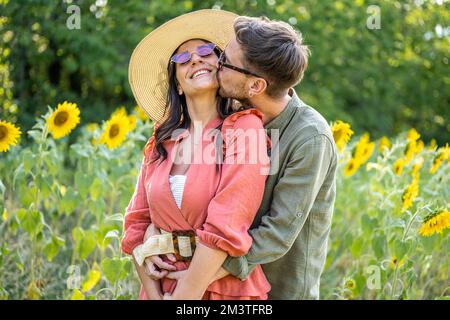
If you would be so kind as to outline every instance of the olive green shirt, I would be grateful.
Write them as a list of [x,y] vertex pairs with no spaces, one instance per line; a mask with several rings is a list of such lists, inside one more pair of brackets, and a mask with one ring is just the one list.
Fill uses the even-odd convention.
[[279,143],[272,146],[271,153],[271,173],[267,179],[262,203],[249,232],[253,239],[253,244],[248,254],[242,257],[227,257],[223,265],[224,269],[242,280],[246,278],[256,265],[260,264],[272,288],[269,294],[269,299],[319,299],[320,278],[326,260],[327,248],[336,191],[335,177],[337,164],[337,151],[330,128],[325,119],[315,110],[301,101],[294,92],[290,101],[282,112],[265,126],[267,133],[275,143],[273,129],[278,129]]

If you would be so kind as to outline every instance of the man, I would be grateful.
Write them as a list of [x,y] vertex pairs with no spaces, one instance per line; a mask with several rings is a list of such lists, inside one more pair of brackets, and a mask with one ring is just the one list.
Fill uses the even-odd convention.
[[[263,200],[250,231],[254,243],[247,255],[238,258],[228,257],[215,279],[231,274],[244,280],[256,265],[260,264],[272,288],[269,294],[269,299],[318,299],[321,274],[326,260],[327,246],[335,197],[335,178],[337,162],[337,152],[329,126],[319,113],[301,101],[292,88],[300,82],[308,63],[309,50],[303,43],[302,37],[289,25],[283,22],[270,21],[266,18],[239,17],[234,22],[235,38],[230,41],[220,59],[218,76],[221,96],[238,99],[243,104],[253,106],[264,114],[263,120],[268,136],[277,131],[278,145],[277,160],[271,164],[271,173],[267,178]],[[158,271],[152,266],[153,276],[165,276],[168,272]],[[161,261],[156,261],[160,269],[167,265]],[[168,276],[177,279],[176,272]],[[147,265],[153,263],[147,259]]]

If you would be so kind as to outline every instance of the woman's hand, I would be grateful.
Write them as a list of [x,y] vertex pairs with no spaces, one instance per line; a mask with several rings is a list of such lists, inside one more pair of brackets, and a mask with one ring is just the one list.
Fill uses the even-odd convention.
[[[168,263],[164,262],[162,258],[158,255],[153,255],[155,256],[150,256],[146,258],[144,263],[145,267],[145,272],[151,279],[155,280],[159,280],[167,276],[170,271],[175,271],[176,267]],[[160,231],[152,222],[148,227],[144,235],[144,242],[150,237],[155,235],[159,235]],[[166,256],[169,261],[176,262],[176,257],[172,254],[167,254]]]
[[135,259],[133,257],[133,262],[137,271],[143,288],[147,298],[151,300],[162,300],[163,296],[161,288],[161,285],[159,280],[153,280],[149,277],[147,276],[145,272],[145,268],[143,266],[139,266]]
[[181,272],[172,273],[171,278],[177,278],[177,284],[172,296],[172,300],[201,300],[209,285],[227,256],[226,252],[216,249],[210,248],[201,243],[198,243],[195,250],[194,255],[188,269]]

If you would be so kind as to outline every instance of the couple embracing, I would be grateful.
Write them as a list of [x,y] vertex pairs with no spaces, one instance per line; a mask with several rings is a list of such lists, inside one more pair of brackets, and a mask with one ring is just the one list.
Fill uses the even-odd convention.
[[125,213],[122,250],[132,256],[141,284],[140,299],[165,299],[250,300],[267,299],[319,299],[320,277],[326,260],[327,246],[336,191],[335,182],[337,152],[329,126],[320,114],[300,100],[293,89],[301,80],[307,67],[309,52],[300,35],[288,24],[263,18],[244,17],[220,10],[200,10],[172,19],[147,35],[134,50],[129,67],[129,81],[137,103],[155,123],[154,132],[146,144],[136,188]]

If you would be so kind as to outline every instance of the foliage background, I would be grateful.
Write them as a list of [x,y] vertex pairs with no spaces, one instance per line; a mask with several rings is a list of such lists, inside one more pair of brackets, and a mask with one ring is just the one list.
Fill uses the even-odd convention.
[[[61,1],[51,0],[2,0],[0,29],[1,49],[1,73],[2,90],[0,96],[1,118],[20,122],[28,130],[31,126],[35,117],[46,112],[46,106],[65,100],[75,102],[80,106],[84,122],[103,120],[117,105],[125,105],[129,108],[135,104],[127,80],[127,66],[132,50],[145,35],[164,22],[183,13],[204,8],[220,8],[244,15],[258,16],[262,15],[289,22],[301,31],[312,52],[309,68],[302,83],[296,88],[302,98],[321,112],[328,119],[342,119],[358,130],[367,130],[376,137],[396,134],[412,126],[421,132],[426,142],[433,136],[442,144],[450,139],[449,113],[450,83],[448,54],[450,46],[450,6],[447,0],[368,1],[360,0],[321,1],[307,0],[230,0],[224,1],[198,0],[194,1],[96,0]],[[81,30],[70,30],[66,27],[67,9],[70,4],[77,4],[81,10]],[[366,26],[368,5],[378,5],[381,10],[381,29],[370,30]]]
[[[351,178],[344,177],[344,168],[356,143],[355,136],[341,155],[338,177],[338,193],[326,267],[322,278],[321,297],[325,299],[443,299],[449,297],[450,249],[449,231],[427,238],[417,236],[422,217],[431,211],[449,206],[449,165],[447,160],[436,174],[428,173],[437,154],[436,147],[428,147],[415,156],[425,159],[420,178],[420,192],[412,207],[402,212],[402,194],[411,182],[412,161],[398,177],[393,171],[393,161],[402,157],[406,146],[406,128],[415,127],[425,142],[436,137],[439,147],[450,140],[450,127],[448,123],[449,81],[448,63],[450,7],[448,1],[288,1],[263,0],[191,1],[92,0],[88,1],[0,0],[0,119],[16,123],[23,131],[20,144],[0,157],[0,299],[78,299],[135,299],[139,284],[130,261],[119,250],[123,211],[134,190],[143,145],[152,132],[152,123],[140,121],[120,148],[113,150],[90,142],[101,134],[87,130],[86,124],[90,122],[102,123],[121,104],[131,111],[135,105],[127,80],[128,59],[137,43],[149,32],[169,19],[189,11],[214,7],[254,16],[262,15],[290,22],[302,32],[312,51],[310,65],[303,81],[296,89],[303,100],[317,109],[330,121],[340,119],[350,123],[357,136],[368,130],[372,139],[385,135],[391,137],[392,147],[384,151],[375,151],[368,162]],[[47,105],[54,107],[64,100],[76,102],[81,111],[81,124],[72,134],[60,140],[49,138],[44,119],[49,116]],[[81,7],[81,30],[67,30],[67,8],[71,3]],[[368,5],[378,5],[381,9],[381,30],[369,30],[366,26]],[[375,289],[367,287],[371,274],[366,271],[375,265],[381,282]]]

